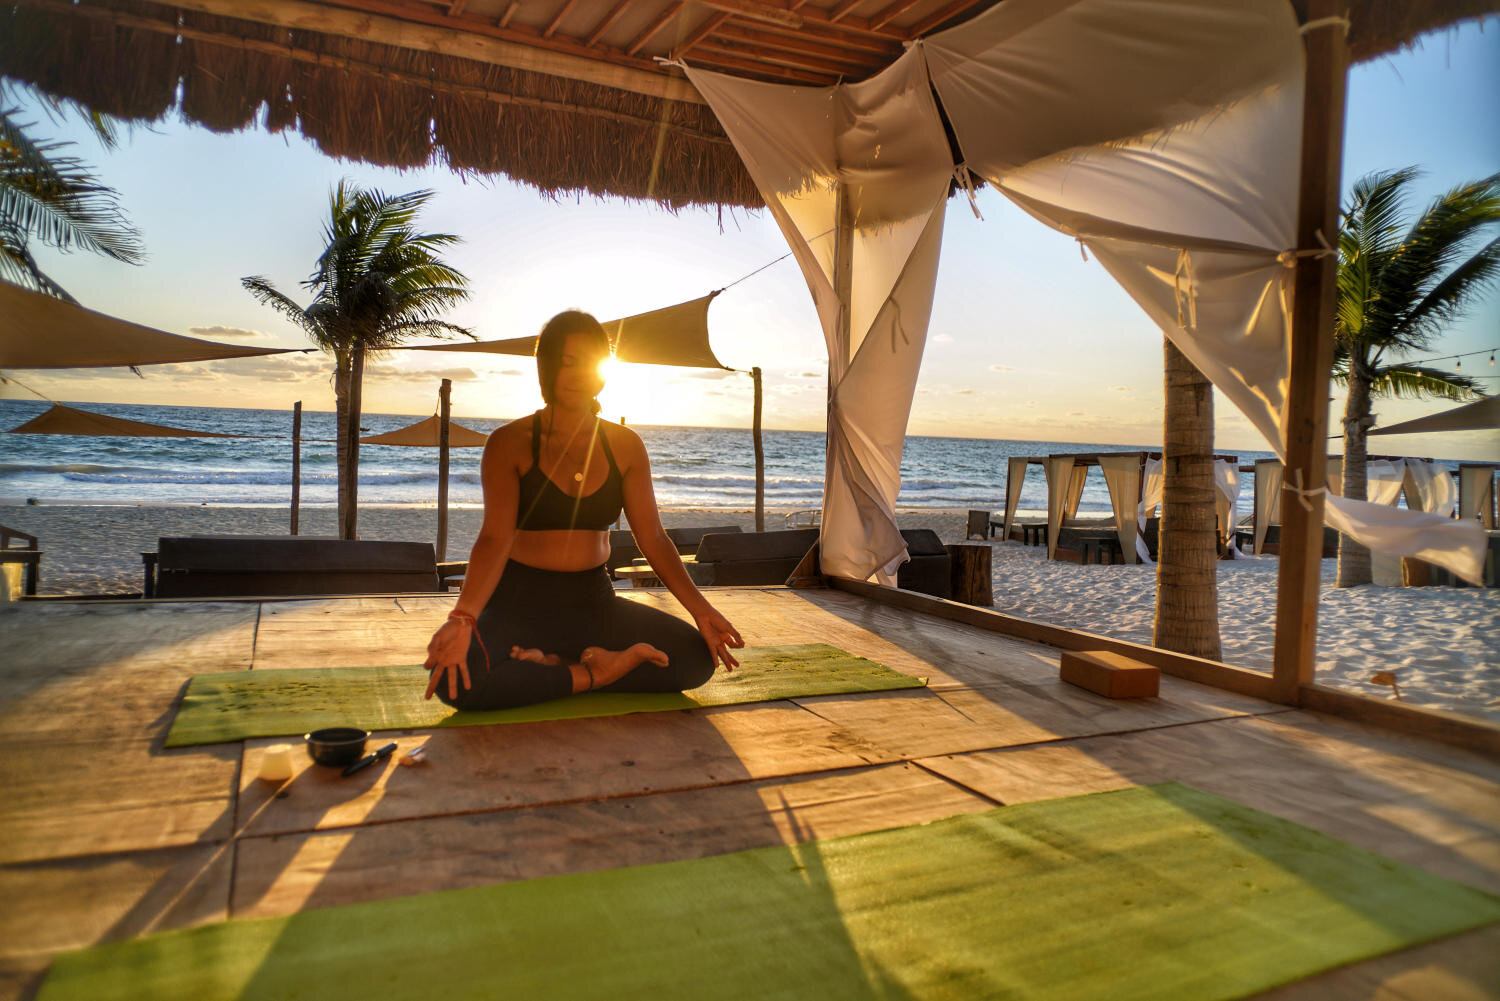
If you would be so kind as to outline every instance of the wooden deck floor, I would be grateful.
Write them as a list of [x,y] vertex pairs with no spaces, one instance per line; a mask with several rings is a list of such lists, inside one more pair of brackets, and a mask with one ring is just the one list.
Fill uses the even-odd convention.
[[[424,768],[376,767],[346,781],[305,766],[279,798],[255,777],[266,740],[165,751],[160,746],[188,677],[210,671],[416,662],[453,596],[381,597],[283,602],[38,603],[0,612],[0,997],[27,997],[57,951],[230,917],[272,915],[391,896],[703,855],[914,823],[1005,804],[1167,780],[1182,780],[1470,885],[1500,893],[1500,763],[1480,755],[1163,676],[1160,699],[1114,703],[1058,681],[1057,651],[837,591],[722,589],[714,599],[752,644],[828,642],[932,681],[926,689],[636,716],[398,734],[402,748],[426,741],[431,763]],[[1417,1001],[1500,997],[1499,925],[1337,970],[1263,996],[1280,999],[1384,998]],[[633,592],[631,598],[676,611],[662,592]]]

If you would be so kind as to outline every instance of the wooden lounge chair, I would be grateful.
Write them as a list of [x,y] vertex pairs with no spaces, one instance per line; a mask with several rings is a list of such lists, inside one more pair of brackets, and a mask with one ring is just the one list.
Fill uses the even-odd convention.
[[[644,558],[634,540],[633,532],[629,530],[610,531],[610,543],[611,549],[607,564],[610,574],[618,579],[618,570],[643,562]],[[665,531],[681,556],[692,556],[696,554],[704,536],[711,534],[739,534],[743,531],[737,525],[708,527],[670,528]]]
[[442,589],[432,543],[321,539],[294,537],[181,537],[159,539],[155,597],[288,596],[409,592],[437,592]]
[[[790,578],[807,552],[818,542],[820,529],[797,529],[780,531],[705,536],[689,569],[696,583],[703,585],[765,586],[783,584]],[[911,559],[900,568],[896,579],[899,587],[941,597],[951,597],[951,558],[937,534],[927,529],[902,531]]]

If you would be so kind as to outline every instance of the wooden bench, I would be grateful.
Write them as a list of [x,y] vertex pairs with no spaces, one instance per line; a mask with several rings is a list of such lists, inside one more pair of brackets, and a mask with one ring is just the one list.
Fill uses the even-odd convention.
[[154,597],[294,596],[407,592],[433,593],[442,590],[432,543],[315,539],[295,537],[181,537],[159,539]]

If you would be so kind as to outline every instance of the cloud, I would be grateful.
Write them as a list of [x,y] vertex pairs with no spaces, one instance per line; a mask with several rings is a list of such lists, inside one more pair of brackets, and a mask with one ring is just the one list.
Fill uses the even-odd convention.
[[1038,404],[1036,400],[1027,400],[1024,405],[1028,408],[1036,408]]
[[1001,364],[997,364],[989,366],[989,370],[993,372],[1007,372],[1016,371],[1015,367]]
[[1074,411],[1067,414],[1068,417],[1086,417],[1089,415],[1083,411]]
[[951,343],[955,340],[952,335],[944,333],[945,334],[938,334],[931,338],[936,343]]
[[693,379],[704,380],[719,380],[731,377],[739,373],[718,369],[712,369],[708,370],[701,370],[684,373],[684,377]]
[[1121,385],[1117,386],[1110,386],[1108,391],[1117,392],[1129,392],[1132,387]]
[[188,327],[189,333],[197,336],[220,340],[229,339],[261,339],[270,338],[270,334],[260,331],[221,325],[210,325]]
[[791,372],[787,373],[787,378],[802,379],[821,379],[826,377],[825,371],[810,370],[802,372]]
[[366,380],[414,382],[433,382],[446,378],[458,382],[470,381],[477,379],[475,372],[468,367],[420,369],[405,369],[386,363],[379,363],[366,366],[365,374]]
[[950,395],[972,395],[974,391],[971,389],[962,389],[956,390]]

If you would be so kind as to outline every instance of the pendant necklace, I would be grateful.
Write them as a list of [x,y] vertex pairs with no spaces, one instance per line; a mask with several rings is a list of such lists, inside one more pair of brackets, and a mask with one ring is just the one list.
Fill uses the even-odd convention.
[[[565,457],[570,457],[569,450],[579,430],[576,427],[568,442],[564,447],[561,454]],[[582,483],[584,479],[584,472],[580,471],[573,474],[573,480],[577,483]],[[549,421],[549,438],[555,425],[555,411]],[[558,462],[561,463],[561,457]]]

